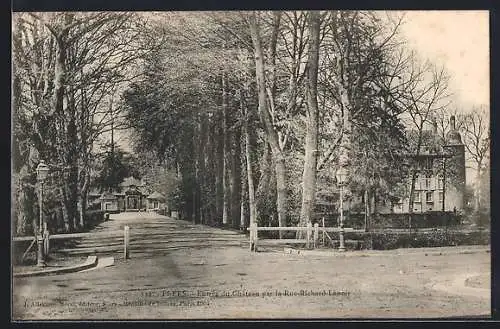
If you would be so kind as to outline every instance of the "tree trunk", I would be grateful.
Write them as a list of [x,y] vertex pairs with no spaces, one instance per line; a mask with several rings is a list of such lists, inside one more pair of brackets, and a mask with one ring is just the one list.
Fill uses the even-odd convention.
[[[83,174],[84,176],[83,180],[84,180],[83,186],[80,189],[78,203],[79,201],[79,210],[78,208],[79,213],[80,223],[79,222],[80,227],[84,227],[85,212],[87,208],[87,200],[90,184],[90,173],[86,170],[85,169]],[[81,171],[79,175],[82,175]]]
[[475,192],[476,196],[475,198],[475,202],[474,209],[475,207],[475,212],[478,213],[480,212],[481,204],[481,173],[482,175],[481,170],[482,163],[480,162],[477,163],[476,174],[477,172],[476,181],[476,187]]
[[57,47],[56,54],[56,58],[54,76],[53,106],[53,113],[62,112],[63,108],[64,89],[65,79],[65,69],[66,47],[65,42],[63,36],[59,36],[61,37],[56,38],[56,43]]
[[216,158],[214,162],[215,184],[215,219],[218,224],[222,218],[223,198],[223,160],[223,148],[221,140],[222,135],[220,127],[217,126],[221,124],[221,122],[217,122],[216,133],[216,137],[214,141],[216,152]]
[[228,142],[229,142],[229,138],[227,128],[227,104],[226,81],[226,75],[224,71],[222,74],[222,120],[223,148],[223,158],[222,181],[223,191],[222,224],[227,225],[229,220],[230,214],[230,199],[229,182],[228,178],[229,154],[230,154]]
[[[246,175],[245,173],[245,169],[243,167],[243,180],[242,178],[240,184],[241,189],[240,206],[240,213],[239,228],[241,229],[247,227],[246,223],[247,213],[248,193],[247,184],[247,179],[245,179]],[[244,164],[245,159],[243,156],[242,159],[241,165],[245,167],[245,162]]]
[[318,147],[318,116],[319,114],[317,96],[317,80],[318,72],[319,50],[320,19],[319,12],[311,11],[309,14],[310,25],[309,30],[310,32],[309,43],[310,41],[307,65],[307,72],[308,76],[307,87],[307,115],[305,145],[305,157],[303,173],[302,188],[302,202],[300,218],[301,225],[304,226],[311,222],[314,209],[316,186],[316,174]]
[[231,190],[231,209],[232,225],[235,229],[239,226],[241,211],[240,198],[241,200],[241,130],[238,129],[232,136],[233,141],[232,146],[234,152],[231,157]]
[[257,223],[256,212],[257,207],[256,204],[255,195],[254,178],[252,166],[252,156],[251,158],[252,151],[252,147],[250,134],[248,120],[248,116],[245,122],[245,147],[246,169],[247,176],[248,196],[249,206],[250,220],[250,224]]
[[370,201],[369,197],[368,188],[366,188],[364,192],[365,213],[364,220],[364,230],[366,233],[369,229],[368,230],[369,225],[368,224],[369,220],[370,208]]
[[[280,149],[278,136],[273,126],[268,107],[266,92],[266,83],[264,61],[260,33],[257,23],[256,13],[253,11],[249,18],[249,25],[254,51],[257,87],[258,91],[258,105],[260,118],[264,125],[269,144],[272,152],[274,161],[277,187],[277,209],[279,226],[286,226],[287,208],[286,173],[285,158],[281,149]],[[281,238],[281,230],[280,235]]]
[[206,190],[205,188],[206,180],[206,166],[205,162],[207,143],[208,130],[207,127],[207,117],[203,114],[200,121],[199,129],[200,141],[198,157],[198,197],[199,209],[199,220],[201,224],[204,224],[205,219],[206,201],[206,197],[204,194]]
[[84,226],[84,204],[83,197],[81,196],[79,196],[77,206],[79,218],[79,225],[82,229]]
[[66,194],[63,187],[60,188],[61,200],[61,207],[64,225],[64,228],[65,232],[70,232],[71,229],[70,220],[66,203],[67,203],[66,198]]

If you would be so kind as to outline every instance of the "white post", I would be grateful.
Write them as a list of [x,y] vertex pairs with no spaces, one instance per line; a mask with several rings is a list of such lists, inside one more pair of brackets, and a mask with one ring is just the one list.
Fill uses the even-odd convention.
[[308,222],[307,225],[307,232],[306,236],[307,238],[306,243],[306,247],[309,248],[310,248],[310,244],[312,232],[312,226],[311,222]]
[[313,247],[316,248],[317,248],[319,237],[319,225],[320,224],[316,223],[314,225],[314,237],[313,241],[314,239]]
[[49,253],[49,250],[50,246],[49,242],[50,236],[49,238],[49,233],[48,229],[45,228],[44,233],[44,253],[45,257],[47,257]]
[[125,226],[124,229],[124,257],[125,259],[129,259],[130,258],[129,249],[129,237],[130,239],[129,232],[129,226]]
[[324,247],[325,244],[325,229],[324,231],[325,225],[325,220],[323,216],[322,218],[322,225],[323,229],[322,236],[322,243]]

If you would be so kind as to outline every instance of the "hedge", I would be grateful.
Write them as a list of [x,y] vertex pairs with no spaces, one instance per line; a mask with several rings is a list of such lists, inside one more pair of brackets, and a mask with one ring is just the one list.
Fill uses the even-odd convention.
[[88,231],[96,226],[100,223],[104,221],[104,216],[106,212],[107,211],[99,210],[89,210],[85,212],[84,219],[84,224],[85,226],[84,231]]
[[467,232],[458,230],[442,230],[437,230],[421,232],[375,232],[353,233],[348,232],[345,236],[346,240],[358,240],[357,245],[348,247],[356,249],[363,249],[386,250],[401,248],[443,247],[448,246],[477,245],[486,245],[490,244],[490,232],[480,230]]
[[[433,212],[419,213],[412,214],[412,228],[424,228],[447,227],[453,227],[461,224],[463,220],[462,216],[450,212],[432,211]],[[369,222],[369,226],[372,228],[409,228],[409,214],[402,214],[392,213],[390,214],[382,214],[372,215]],[[364,228],[365,222],[365,218],[364,213],[356,213],[345,211],[344,226],[347,227],[358,229]],[[322,226],[322,219],[325,218],[325,226],[337,226],[339,214],[321,214],[317,213],[313,222],[317,222]]]

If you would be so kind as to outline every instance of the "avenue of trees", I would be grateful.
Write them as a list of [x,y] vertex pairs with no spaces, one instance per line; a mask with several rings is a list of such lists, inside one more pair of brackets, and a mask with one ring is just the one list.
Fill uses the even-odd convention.
[[[381,12],[334,11],[274,12],[219,12],[134,14],[126,13],[85,13],[15,14],[13,22],[13,180],[14,220],[17,233],[29,233],[36,225],[37,211],[36,166],[41,158],[52,168],[47,183],[47,217],[58,218],[61,229],[71,231],[83,226],[86,199],[91,185],[108,186],[119,183],[123,172],[145,176],[168,196],[171,208],[180,211],[181,217],[197,223],[221,224],[237,227],[257,222],[261,225],[287,226],[303,224],[313,219],[318,196],[323,192],[336,193],[335,175],[341,163],[349,169],[345,197],[362,196],[368,214],[372,213],[370,200],[385,199],[406,176],[411,178],[409,195],[411,204],[417,170],[405,155],[418,153],[425,140],[425,127],[436,122],[443,143],[449,127],[448,118],[454,107],[449,101],[448,78],[445,70],[420,58],[407,47],[398,32],[405,19]],[[475,166],[479,182],[489,171],[489,128],[486,111],[472,110],[458,119],[469,159]],[[99,155],[97,146],[111,131],[129,129],[135,153],[134,168],[123,166],[128,157],[118,150]],[[479,183],[475,194],[476,210],[487,205]]]

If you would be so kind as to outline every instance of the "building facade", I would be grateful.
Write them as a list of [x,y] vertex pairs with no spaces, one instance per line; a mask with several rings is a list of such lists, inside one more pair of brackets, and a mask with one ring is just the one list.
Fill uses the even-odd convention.
[[[412,156],[417,166],[417,175],[414,188],[413,213],[421,213],[437,211],[460,213],[464,210],[465,177],[465,148],[462,142],[460,134],[456,128],[455,118],[453,115],[450,119],[450,126],[451,128],[446,137],[446,144],[440,147],[437,141],[437,130],[435,127],[429,134],[428,142],[421,149],[419,156]],[[392,211],[395,213],[409,213],[409,195],[411,180],[409,177],[407,181],[406,195],[400,197],[394,202]]]

